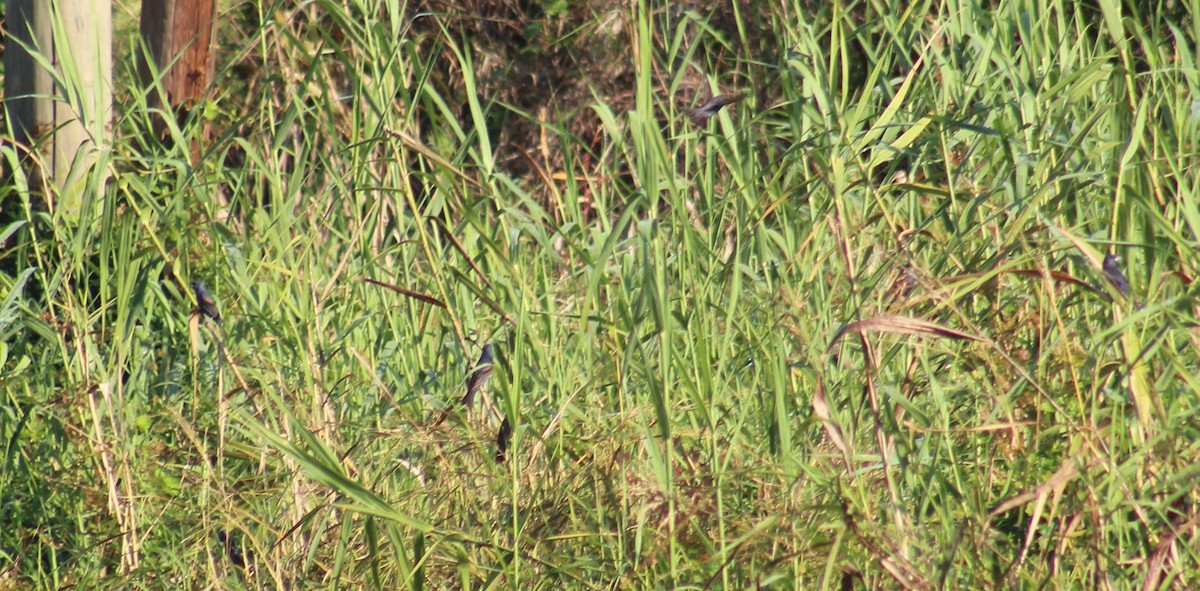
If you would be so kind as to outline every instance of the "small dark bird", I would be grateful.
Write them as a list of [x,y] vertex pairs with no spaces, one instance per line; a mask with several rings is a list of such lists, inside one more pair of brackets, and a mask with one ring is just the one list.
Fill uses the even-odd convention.
[[229,533],[221,529],[218,533],[218,539],[222,544],[230,561],[235,565],[239,567],[244,567],[246,563],[246,558],[240,547],[240,544]]
[[511,439],[512,431],[509,420],[506,416],[501,425],[497,434],[495,459],[497,463],[502,463],[506,461],[508,447]]
[[[494,363],[493,347],[490,343],[483,346],[481,354],[472,371],[468,375],[466,382],[467,390],[461,401],[462,406],[469,411],[473,407],[476,397],[486,384],[492,373],[492,367]],[[436,427],[446,420],[452,408],[446,408],[432,425]]]
[[194,291],[198,306],[198,310],[201,314],[210,318],[219,323],[221,322],[220,314],[215,301],[202,282],[198,280],[192,280],[190,286]]
[[482,349],[481,355],[467,379],[467,391],[462,400],[463,406],[469,410],[473,406],[476,396],[483,388],[492,374],[492,368],[494,361],[493,352],[493,348],[491,344],[486,344]]
[[691,118],[694,124],[699,125],[703,125],[707,123],[708,119],[718,114],[721,109],[726,106],[734,103],[744,98],[745,94],[730,95],[718,94],[705,102],[698,107],[684,110]]
[[1122,295],[1128,295],[1129,288],[1129,284],[1119,265],[1119,259],[1117,255],[1111,253],[1106,255],[1103,261],[1102,266],[1103,271],[1108,279]]

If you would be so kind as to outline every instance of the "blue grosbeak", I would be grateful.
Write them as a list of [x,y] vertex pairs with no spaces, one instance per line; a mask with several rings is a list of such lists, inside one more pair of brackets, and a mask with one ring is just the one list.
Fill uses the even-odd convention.
[[498,431],[496,445],[495,459],[498,463],[502,463],[506,460],[508,447],[511,439],[512,431],[511,425],[509,419],[505,417]]
[[1102,270],[1110,281],[1122,295],[1128,295],[1129,287],[1129,282],[1119,266],[1119,258],[1114,254],[1110,253],[1103,258]]
[[[462,406],[470,410],[474,404],[476,396],[481,392],[492,373],[492,369],[494,362],[493,347],[490,343],[483,346],[481,354],[472,371],[468,374],[466,382],[467,390],[461,401]],[[433,424],[435,426],[440,425],[446,418],[451,411],[448,407]]]
[[473,406],[477,394],[482,390],[492,373],[492,368],[494,361],[493,352],[493,348],[491,344],[486,344],[483,348],[479,359],[475,365],[474,369],[467,379],[467,391],[462,400],[463,406],[469,409]]
[[741,94],[735,95],[729,95],[719,94],[709,99],[698,107],[691,109],[685,109],[685,111],[696,125],[703,125],[712,117],[716,115],[723,107],[734,103],[742,99],[745,95]]
[[199,312],[203,315],[208,317],[219,323],[221,322],[220,314],[215,301],[202,282],[198,280],[194,280],[190,282],[190,286],[195,293]]

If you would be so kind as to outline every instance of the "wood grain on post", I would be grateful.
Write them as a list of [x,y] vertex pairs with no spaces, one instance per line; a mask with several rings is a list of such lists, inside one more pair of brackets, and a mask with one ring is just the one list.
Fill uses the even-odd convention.
[[[144,85],[151,86],[155,84],[155,71],[161,76],[161,93],[155,88],[148,97],[148,107],[158,109],[168,106],[173,110],[187,112],[202,98],[212,82],[214,62],[213,42],[216,7],[216,0],[143,0],[140,29],[154,63],[153,69],[143,57],[139,62],[139,75]],[[156,119],[155,132],[161,136],[163,122]]]

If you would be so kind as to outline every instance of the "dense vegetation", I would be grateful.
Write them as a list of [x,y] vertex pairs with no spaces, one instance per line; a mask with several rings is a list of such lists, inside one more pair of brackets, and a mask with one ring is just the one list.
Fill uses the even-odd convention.
[[[460,1],[425,6],[375,0],[226,6],[214,90],[155,139],[132,59],[136,27],[121,27],[114,140],[78,211],[61,207],[18,168],[18,151],[6,143],[0,262],[0,589],[610,588],[965,589],[997,588],[1186,589],[1200,586],[1200,354],[1196,275],[1200,269],[1198,1],[1153,5],[1053,0],[706,3]],[[487,342],[497,357],[482,410],[462,411],[465,377]],[[714,93],[746,95],[707,121],[684,113]],[[223,323],[197,313],[190,280],[205,282]],[[497,461],[496,438],[502,416],[513,426],[507,457]]]

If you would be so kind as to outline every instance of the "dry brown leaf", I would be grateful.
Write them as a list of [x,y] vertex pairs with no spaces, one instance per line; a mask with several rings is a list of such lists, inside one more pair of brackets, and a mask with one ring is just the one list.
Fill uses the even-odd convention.
[[[1049,501],[1053,497],[1056,503],[1063,494],[1067,485],[1082,473],[1076,457],[1067,457],[1052,476],[1040,485],[1031,490],[1021,493],[1003,501],[990,511],[983,522],[985,527],[997,516],[1024,505],[1034,500],[1034,506],[1031,513],[1027,533],[1021,549],[1017,556],[1010,564],[1008,572],[1023,562],[1038,530],[1037,526]],[[1097,460],[1093,459],[1084,466],[1085,470],[1095,464]],[[1051,505],[1052,512],[1056,509],[1056,505]]]
[[1151,591],[1162,588],[1162,583],[1165,577],[1172,576],[1178,578],[1178,566],[1172,571],[1166,567],[1172,554],[1175,543],[1180,534],[1200,525],[1200,514],[1191,517],[1188,521],[1176,526],[1171,527],[1162,538],[1146,562],[1146,569],[1142,587],[1142,591]]
[[872,332],[879,332],[897,334],[921,335],[962,340],[983,341],[981,338],[961,331],[945,327],[929,321],[898,315],[883,315],[850,323],[839,330],[832,340],[826,352],[830,352],[842,337],[851,332],[865,333]]
[[401,287],[396,285],[371,278],[363,277],[361,281],[383,287],[389,289],[407,297],[438,307],[445,309],[447,307],[445,303],[431,296]]
[[812,398],[812,404],[815,416],[820,419],[831,441],[840,450],[847,461],[847,469],[849,471],[851,454],[845,440],[843,432],[839,424],[832,418],[824,392],[822,381],[818,379],[817,386]]
[[405,146],[419,153],[432,162],[446,169],[476,189],[483,189],[482,185],[476,180],[468,175],[462,170],[427,146],[418,139],[402,131],[389,129],[383,129],[388,134],[402,142]]

